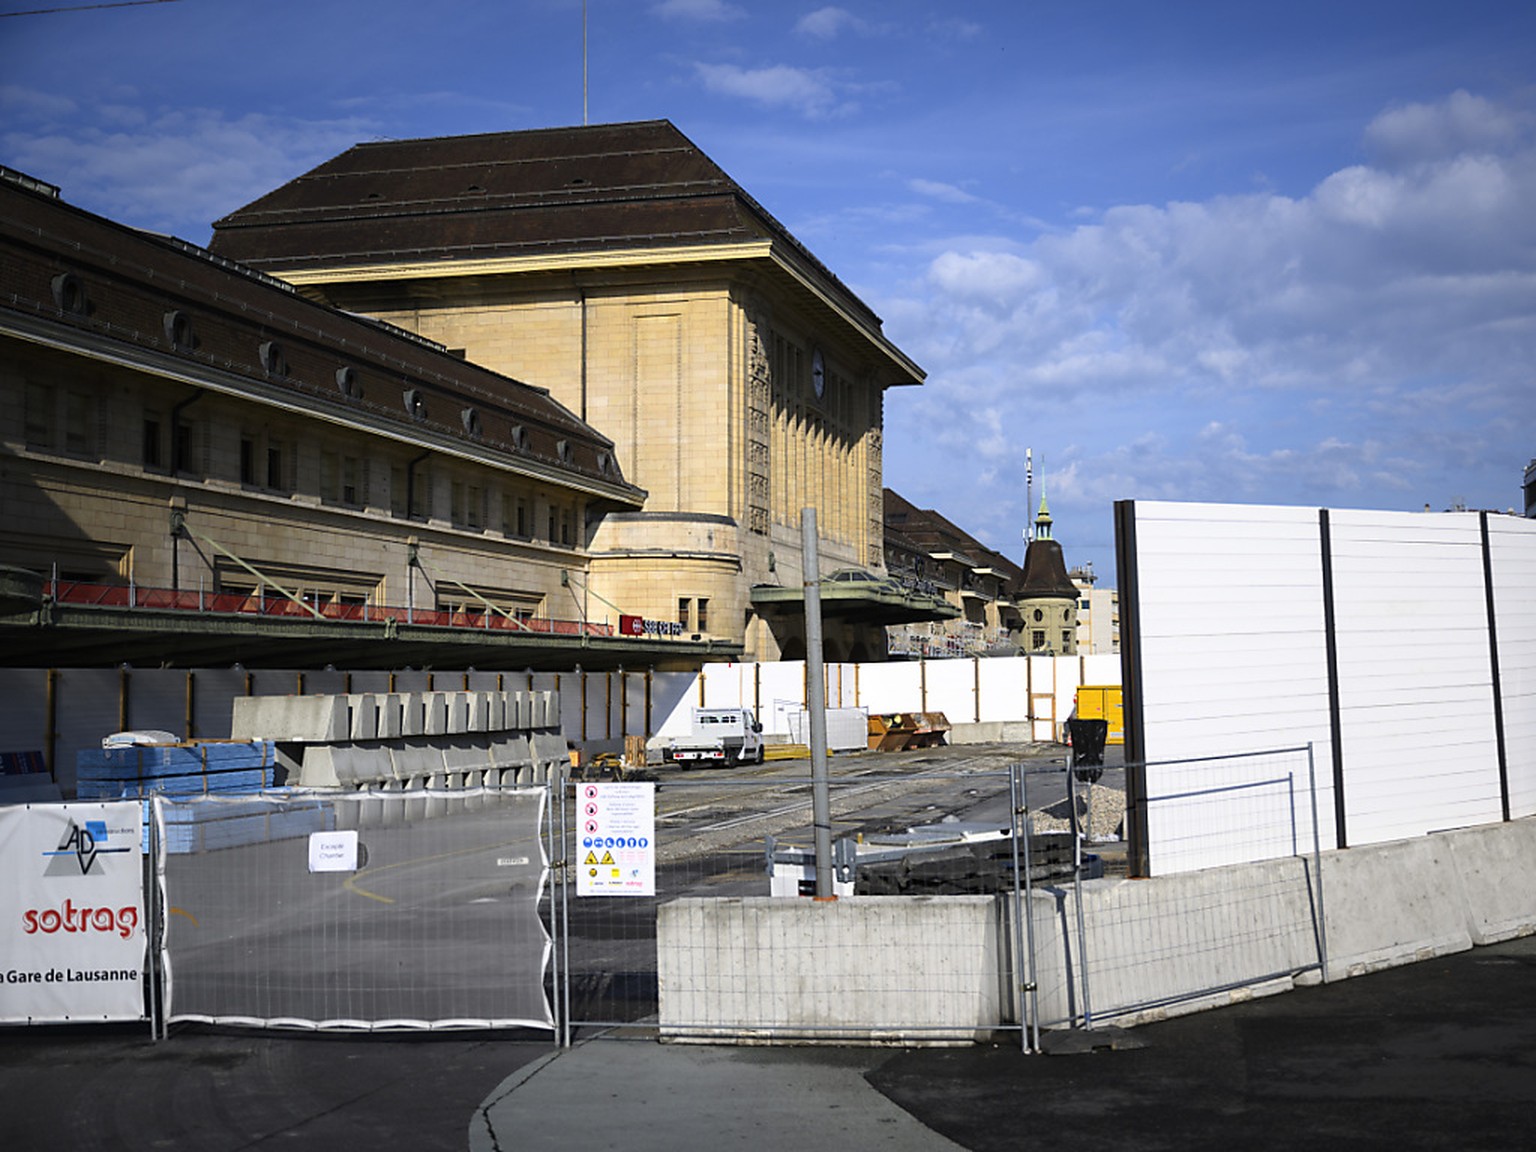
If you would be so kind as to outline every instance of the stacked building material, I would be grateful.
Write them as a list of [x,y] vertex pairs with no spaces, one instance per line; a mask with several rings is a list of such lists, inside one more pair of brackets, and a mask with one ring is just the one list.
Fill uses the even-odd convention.
[[244,697],[233,700],[232,731],[236,738],[264,739],[276,744],[278,764],[286,772],[288,783],[301,787],[391,791],[521,786],[543,783],[568,766],[566,741],[560,727],[558,695],[542,691],[431,691],[408,693]]
[[84,800],[143,798],[156,793],[179,796],[257,792],[276,785],[276,751],[272,741],[254,740],[237,742],[209,741],[87,749],[77,753],[77,798]]
[[143,803],[145,826],[143,850],[148,851],[149,825],[152,818],[150,797],[158,794],[180,802],[164,806],[164,849],[172,854],[184,854],[303,836],[335,828],[335,818],[329,807],[319,801],[295,804],[283,798],[258,796],[283,781],[274,743],[268,740],[132,743],[77,753],[77,798],[84,800],[140,799]]

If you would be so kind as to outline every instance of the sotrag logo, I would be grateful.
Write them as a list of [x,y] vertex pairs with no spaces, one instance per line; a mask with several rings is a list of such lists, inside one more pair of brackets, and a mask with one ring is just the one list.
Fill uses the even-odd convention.
[[[123,839],[130,839],[132,834],[128,829],[109,830],[104,820],[88,820],[82,823],[70,819],[68,829],[62,838],[57,849],[42,854],[49,859],[44,875],[78,875],[102,875],[102,868],[96,867],[98,856],[132,852],[134,847],[122,844]],[[113,844],[114,835],[119,846]]]

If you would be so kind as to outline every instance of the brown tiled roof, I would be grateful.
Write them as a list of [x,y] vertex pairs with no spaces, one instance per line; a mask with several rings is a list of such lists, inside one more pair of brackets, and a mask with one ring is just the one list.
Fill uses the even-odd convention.
[[1008,583],[1018,580],[1023,574],[1019,566],[1000,553],[986,546],[942,515],[931,509],[921,509],[887,487],[884,491],[884,521],[887,538],[896,533],[909,545],[926,553],[949,552],[965,557],[974,567],[988,567],[996,569]]
[[1030,543],[1026,552],[1022,578],[1011,591],[1015,599],[1047,598],[1076,600],[1080,592],[1068,575],[1060,543],[1052,539],[1036,539]]
[[878,328],[879,320],[759,204],[668,120],[359,144],[215,223],[212,250],[265,270],[295,271],[308,268],[535,256],[620,249],[670,248],[767,240],[782,242]]
[[[449,355],[442,347],[393,327],[316,304],[280,281],[184,242],[143,233],[83,211],[16,179],[2,178],[0,187],[0,313],[10,317],[6,326],[35,328],[124,350],[196,376],[291,392],[311,409],[345,419],[348,413],[398,426],[414,439],[427,433],[452,438],[533,467],[595,482],[621,502],[638,505],[644,494],[623,480],[609,440],[541,390]],[[421,402],[414,415],[406,407],[411,393]],[[268,359],[276,349],[281,372]]]

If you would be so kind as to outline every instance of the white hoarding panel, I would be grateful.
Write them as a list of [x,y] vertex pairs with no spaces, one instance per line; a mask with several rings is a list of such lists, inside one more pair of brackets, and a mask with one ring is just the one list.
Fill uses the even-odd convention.
[[129,1021],[145,1019],[144,974],[147,949],[147,915],[143,890],[142,807],[136,802],[9,806],[0,809],[0,907],[0,1020],[12,1023]]
[[1504,517],[1489,517],[1489,542],[1493,576],[1506,770],[1511,818],[1536,815],[1536,521]]
[[942,712],[951,723],[973,723],[976,719],[976,683],[979,673],[977,659],[963,659],[931,660],[925,662],[926,686],[926,698],[923,710],[930,712]]
[[1501,814],[1480,523],[1477,516],[1337,510],[1330,513],[1345,811],[1350,844],[1375,843],[1501,819]]
[[864,664],[860,669],[858,704],[867,708],[871,714],[887,714],[921,710],[921,680],[924,670],[921,662],[892,662],[884,664]]
[[1135,505],[1145,758],[1162,761],[1327,741],[1329,729],[1321,551],[1316,510],[1224,505]]
[[[987,658],[981,662],[981,685],[980,712],[983,721],[1026,721],[1029,714],[1028,660],[1023,657]],[[1114,678],[1110,683],[1119,683],[1118,663]]]

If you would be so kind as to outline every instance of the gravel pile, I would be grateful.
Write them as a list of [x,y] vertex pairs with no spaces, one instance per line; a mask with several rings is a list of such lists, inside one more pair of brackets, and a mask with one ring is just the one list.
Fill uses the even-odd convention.
[[[1089,841],[1120,840],[1125,811],[1125,798],[1123,790],[1098,784],[1078,785],[1077,798],[1078,820],[1085,826]],[[1032,829],[1036,832],[1071,831],[1070,799],[1064,798],[1057,803],[1032,812]]]

